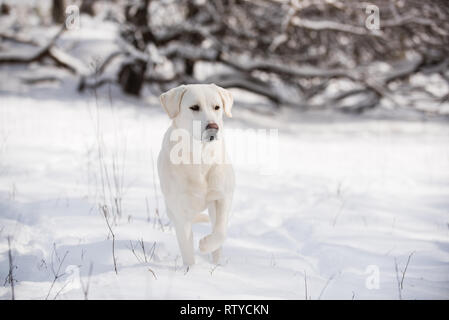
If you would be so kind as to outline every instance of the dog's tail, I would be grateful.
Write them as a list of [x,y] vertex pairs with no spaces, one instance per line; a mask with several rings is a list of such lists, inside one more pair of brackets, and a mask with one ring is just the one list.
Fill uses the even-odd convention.
[[207,214],[199,213],[195,215],[192,222],[195,223],[206,223],[210,221],[209,218],[209,216]]

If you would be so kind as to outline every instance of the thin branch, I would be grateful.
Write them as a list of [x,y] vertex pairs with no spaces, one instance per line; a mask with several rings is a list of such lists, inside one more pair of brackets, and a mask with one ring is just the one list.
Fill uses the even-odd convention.
[[[65,273],[60,273],[61,271],[62,266],[69,252],[67,250],[65,253],[62,259],[60,259],[57,253],[56,249],[56,245],[54,242],[53,251],[59,263],[58,268],[55,272],[54,266],[53,252],[52,254],[51,263],[51,268],[53,275],[53,280],[46,297],[45,300],[49,300],[48,299],[53,288],[56,282],[60,277],[64,276]],[[58,292],[56,296],[55,297],[60,293]]]
[[151,261],[154,256],[156,248],[156,244],[157,244],[155,240],[151,248],[150,249],[151,255],[150,253],[149,261]]
[[332,275],[327,281],[325,285],[321,291],[320,294],[318,298],[319,301],[327,288],[329,284],[333,279],[335,275]]
[[152,172],[153,183],[153,187],[154,195],[156,203],[155,213],[158,221],[160,225],[162,232],[164,232],[164,227],[161,218],[159,214],[159,205],[157,188],[156,183],[156,174],[155,163],[152,151],[151,152]]
[[80,277],[80,281],[82,288],[85,300],[88,300],[88,296],[90,285],[91,276],[93,271],[93,262],[90,262],[87,282],[88,283],[84,284]]
[[148,270],[151,272],[155,279],[156,281],[157,279],[157,277],[155,272],[150,268]]
[[115,252],[115,235],[110,224],[108,217],[108,210],[106,205],[101,206],[100,204],[100,209],[105,219],[107,226],[112,237],[112,254],[114,266],[115,273],[118,274],[116,259]]
[[404,271],[402,272],[402,276],[400,280],[399,277],[399,269],[396,257],[395,260],[394,258],[395,264],[396,278],[398,286],[398,289],[399,299],[402,300],[402,296],[403,284],[405,279],[405,275],[409,265],[411,258],[415,252],[416,251],[414,251],[409,254]]
[[398,288],[398,292],[399,300],[402,300],[402,294],[401,283],[399,279],[399,270],[397,262],[397,260],[398,259],[394,258],[395,263],[395,267],[396,277]]
[[212,276],[214,272],[214,271],[221,265],[217,264],[215,266],[211,268],[210,272],[211,276]]
[[143,262],[140,256],[136,253],[135,248],[135,247],[132,241],[130,239],[129,243],[130,241],[130,246],[129,248],[138,261],[139,263],[143,263]]
[[403,289],[403,284],[405,277],[406,272],[412,256],[414,254],[414,250],[413,253],[412,251],[408,257],[408,259],[403,273],[402,276],[400,284],[401,290]]
[[308,292],[307,277],[306,270],[304,270],[304,282],[305,296],[305,300],[308,300]]
[[13,271],[14,267],[13,262],[11,247],[11,237],[9,236],[7,237],[8,245],[8,253],[9,267],[9,271],[8,276],[11,288],[11,300],[15,300],[15,294],[14,281]]
[[142,250],[144,256],[144,260],[146,264],[148,262],[147,257],[146,251],[145,249],[145,245],[142,237],[139,241],[140,246]]
[[69,284],[69,282],[66,282],[57,292],[53,299],[54,300],[56,300],[59,295]]

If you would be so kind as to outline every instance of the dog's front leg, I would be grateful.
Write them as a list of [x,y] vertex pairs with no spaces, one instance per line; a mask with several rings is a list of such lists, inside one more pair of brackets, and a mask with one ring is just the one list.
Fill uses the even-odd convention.
[[213,202],[215,209],[215,219],[210,219],[213,223],[213,229],[211,234],[207,236],[200,240],[199,246],[201,253],[209,253],[214,252],[213,259],[219,258],[220,253],[220,249],[225,239],[228,219],[228,214],[230,205],[230,201],[227,199],[221,199]]
[[178,219],[174,221],[175,229],[179,247],[180,249],[184,265],[190,266],[195,264],[194,251],[193,236],[192,227],[192,223],[183,219]]
[[[211,202],[208,208],[208,211],[212,228],[214,228],[216,220],[216,201],[212,201],[214,202]],[[212,252],[212,261],[214,264],[218,264],[220,260],[222,248],[221,245],[219,248],[213,251]]]

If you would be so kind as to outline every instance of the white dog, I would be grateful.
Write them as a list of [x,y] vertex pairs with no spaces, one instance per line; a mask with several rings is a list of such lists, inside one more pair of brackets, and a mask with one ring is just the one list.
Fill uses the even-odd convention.
[[[218,263],[220,258],[222,245],[225,239],[228,220],[234,189],[234,171],[226,156],[225,147],[223,139],[223,113],[230,117],[233,103],[233,98],[230,92],[214,84],[196,84],[192,85],[183,85],[172,89],[160,96],[161,103],[170,118],[173,122],[165,134],[158,160],[158,169],[162,192],[164,196],[168,215],[174,225],[184,265],[191,265],[195,264],[192,223],[212,221],[212,232],[198,242],[201,253],[212,253],[213,262]],[[209,217],[201,212],[208,209]],[[185,140],[179,143],[179,138]]]

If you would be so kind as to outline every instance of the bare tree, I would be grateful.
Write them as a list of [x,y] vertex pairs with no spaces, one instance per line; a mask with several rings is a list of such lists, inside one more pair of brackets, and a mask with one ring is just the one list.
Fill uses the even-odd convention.
[[[117,56],[126,56],[117,80],[102,79],[97,83],[83,79],[83,88],[117,81],[126,93],[139,94],[144,82],[162,90],[181,83],[214,82],[224,87],[243,89],[266,97],[274,104],[306,109],[338,108],[344,111],[359,113],[378,106],[382,98],[396,103],[392,95],[393,86],[402,90],[415,90],[406,82],[409,77],[419,72],[427,74],[436,73],[448,79],[449,8],[444,1],[436,0],[425,2],[414,0],[408,1],[406,6],[401,3],[384,0],[371,1],[381,11],[380,30],[370,30],[364,25],[367,19],[366,4],[355,0],[330,2],[322,0],[308,2],[248,1],[221,0],[200,2],[187,0],[178,1],[164,6],[161,1],[152,0],[153,10],[149,9],[150,0],[134,2],[126,7],[126,22],[122,27],[122,50]],[[344,79],[353,83],[354,89],[342,92],[318,104],[313,101],[314,97],[325,92],[332,79]],[[198,62],[212,63],[225,66],[228,71],[199,80],[194,72]],[[157,70],[168,61],[173,67],[174,73],[168,78]],[[379,62],[387,63],[390,67],[386,72],[372,71]],[[295,94],[286,96],[279,89],[279,84]],[[162,59],[155,59],[148,52],[151,46]],[[163,21],[156,19],[158,15],[168,16]],[[169,16],[164,10],[170,10],[171,5],[173,14]],[[448,99],[443,97],[433,97],[427,92],[431,99]],[[107,69],[108,59],[103,69]]]
[[[449,84],[449,7],[445,0],[407,1],[374,0],[369,3],[377,8],[380,18],[378,28],[367,28],[368,4],[356,0],[340,1],[318,0],[314,1],[228,0],[203,1],[185,0],[167,2],[163,0],[134,0],[119,5],[124,11],[113,19],[120,24],[120,49],[104,57],[98,69],[89,73],[81,63],[51,43],[47,46],[39,45],[27,55],[17,57],[7,52],[0,53],[0,63],[47,63],[46,57],[80,77],[79,91],[113,83],[119,85],[127,94],[140,95],[145,85],[156,93],[183,83],[214,83],[227,88],[239,88],[265,97],[275,106],[286,106],[307,110],[337,109],[344,112],[359,113],[378,107],[384,101],[397,108],[401,105],[395,97],[395,92],[406,96],[412,92],[421,92],[427,101],[440,105],[449,101],[449,95],[437,95],[424,86],[414,85],[408,81],[414,74],[437,75]],[[207,76],[197,73],[200,62],[220,67],[220,72]],[[64,0],[53,0],[54,21],[60,21],[63,14]],[[337,78],[352,85],[336,94],[328,90]],[[0,38],[25,42],[32,46],[34,41],[18,35],[0,34]],[[92,13],[93,0],[81,2],[88,14]],[[120,68],[108,73],[111,65],[118,60]],[[414,108],[415,100],[407,105]]]
[[52,9],[51,15],[52,13],[52,18],[53,22],[60,24],[60,23],[64,23],[65,19],[65,13],[66,5],[64,0],[53,0],[52,3]]

